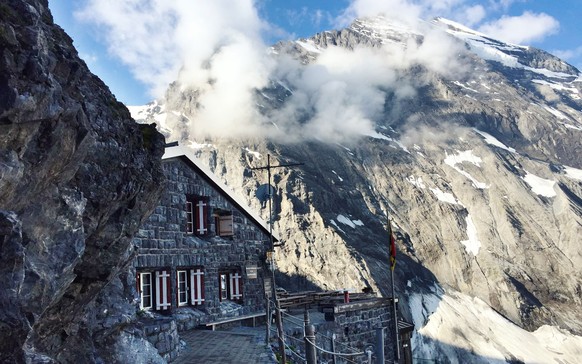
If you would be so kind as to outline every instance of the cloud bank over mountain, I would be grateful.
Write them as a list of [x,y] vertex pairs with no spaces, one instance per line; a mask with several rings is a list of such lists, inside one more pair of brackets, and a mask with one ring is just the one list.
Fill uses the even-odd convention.
[[[394,94],[396,102],[413,96],[420,82],[407,80],[406,70],[417,65],[446,76],[454,71],[458,76],[465,70],[458,56],[462,51],[461,46],[441,30],[427,29],[427,23],[418,20],[442,15],[480,26],[480,30],[496,35],[511,35],[508,40],[519,43],[542,38],[558,29],[560,24],[550,15],[527,12],[518,17],[503,17],[495,21],[482,24],[487,13],[510,6],[511,1],[492,1],[487,8],[467,0],[393,0],[381,2],[366,0],[353,0],[335,21],[338,25],[347,25],[354,19],[382,14],[386,17],[396,16],[403,27],[409,27],[411,34],[422,34],[424,40],[414,36],[402,43],[383,44],[381,48],[357,47],[353,50],[330,46],[314,49],[318,59],[306,66],[299,61],[270,54],[264,40],[265,33],[276,28],[260,18],[257,2],[250,0],[232,2],[225,0],[196,4],[186,1],[167,2],[159,0],[137,4],[130,0],[90,0],[77,15],[80,19],[97,26],[109,46],[109,51],[130,67],[135,77],[148,87],[153,98],[162,99],[170,83],[177,81],[183,89],[195,92],[198,106],[189,117],[192,134],[199,138],[206,136],[232,137],[283,136],[287,141],[311,138],[333,142],[354,141],[354,136],[375,134],[375,119],[382,113],[387,94]],[[268,87],[271,80],[283,80],[293,93],[282,108],[265,114],[256,98],[256,91]],[[524,22],[537,25],[523,27]],[[315,21],[323,16],[320,12]]]

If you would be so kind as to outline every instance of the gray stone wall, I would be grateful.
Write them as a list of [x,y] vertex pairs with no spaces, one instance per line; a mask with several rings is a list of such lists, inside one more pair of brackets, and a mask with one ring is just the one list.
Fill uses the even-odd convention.
[[161,357],[169,363],[174,361],[177,357],[180,349],[180,340],[178,334],[177,326],[175,321],[171,319],[159,319],[157,320],[143,322],[145,335],[147,339],[157,350]]
[[[269,238],[267,234],[224,196],[216,190],[208,180],[198,175],[189,163],[179,157],[164,161],[163,166],[167,179],[166,186],[160,204],[149,218],[142,226],[134,240],[138,253],[134,263],[135,270],[154,269],[169,269],[171,273],[172,301],[172,314],[181,318],[179,328],[186,329],[193,327],[185,318],[190,317],[198,324],[258,312],[264,310],[264,298],[262,276],[266,270],[264,264]],[[234,237],[222,237],[214,235],[214,220],[208,217],[210,234],[200,238],[186,232],[186,195],[205,196],[209,198],[209,216],[217,209],[233,211]],[[205,303],[200,306],[177,308],[176,286],[176,267],[203,267],[205,274]],[[219,285],[218,274],[220,270],[237,268],[243,277],[243,304],[227,304],[219,301]],[[250,280],[244,268],[248,265],[258,266],[258,277]]]
[[341,313],[341,306],[339,306],[340,312],[334,313],[334,327],[327,332],[335,333],[337,342],[342,342],[352,347],[364,349],[368,347],[376,347],[376,329],[381,327],[385,329],[385,338],[384,342],[385,360],[393,363],[394,355],[395,340],[393,330],[393,320],[391,307],[388,303],[384,305],[379,304],[353,310],[348,307]]
[[[395,338],[393,328],[393,321],[391,300],[380,298],[345,304],[341,303],[319,308],[325,312],[326,321],[317,321],[317,315],[313,315],[311,322],[315,327],[316,337],[316,345],[328,351],[332,351],[331,339],[335,333],[335,352],[344,353],[364,352],[368,349],[372,349],[373,357],[373,363],[377,363],[375,354],[376,340],[376,328],[384,327],[384,342],[385,362],[393,363],[394,359]],[[291,337],[287,344],[295,348],[301,355],[305,355],[305,347],[303,341],[303,326],[295,326],[286,333]],[[347,357],[350,361],[343,361],[340,356],[336,357],[338,363],[367,363],[367,354]],[[318,351],[318,362],[331,362],[332,355]]]

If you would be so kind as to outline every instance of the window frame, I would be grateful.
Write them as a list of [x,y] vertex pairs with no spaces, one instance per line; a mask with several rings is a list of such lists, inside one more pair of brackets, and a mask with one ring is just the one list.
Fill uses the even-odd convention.
[[[153,307],[153,303],[154,299],[153,294],[153,289],[152,272],[138,272],[139,278],[139,285],[140,305],[140,309],[145,310],[151,310]],[[149,277],[149,283],[146,285],[149,286],[149,294],[147,295],[143,292],[148,292],[143,287],[146,286],[144,277]],[[149,306],[144,306],[144,297],[149,297]]]
[[[188,270],[184,269],[177,269],[176,274],[177,296],[177,304],[179,307],[186,306],[190,304],[189,299],[190,298],[189,291],[190,290],[189,283],[189,279]],[[182,301],[182,295],[186,299]]]
[[229,300],[229,289],[228,287],[229,283],[228,276],[228,272],[220,272],[219,275],[219,299],[221,302],[225,300]]

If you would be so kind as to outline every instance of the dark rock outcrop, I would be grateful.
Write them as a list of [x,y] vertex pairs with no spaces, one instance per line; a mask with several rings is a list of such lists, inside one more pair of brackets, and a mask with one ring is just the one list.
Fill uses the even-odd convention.
[[80,60],[71,40],[60,27],[54,24],[46,0],[7,0],[0,4],[0,175],[0,362],[114,362],[117,347],[130,342],[146,355],[157,355],[145,341],[139,338],[144,336],[133,326],[127,296],[131,293],[131,280],[119,277],[119,273],[132,257],[131,238],[143,219],[156,205],[162,186],[161,158],[164,141],[152,126],[136,124],[125,107],[117,101],[103,82],[90,73],[85,63]]

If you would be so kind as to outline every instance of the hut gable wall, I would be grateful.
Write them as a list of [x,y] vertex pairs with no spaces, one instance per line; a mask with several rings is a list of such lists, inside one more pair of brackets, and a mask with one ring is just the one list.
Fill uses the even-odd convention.
[[[186,307],[202,312],[198,317],[201,323],[213,321],[233,315],[246,315],[264,310],[264,294],[262,276],[267,271],[264,265],[266,251],[269,245],[269,236],[258,224],[233,203],[231,198],[213,185],[212,180],[206,177],[184,158],[177,157],[164,160],[163,167],[167,179],[166,187],[159,205],[148,219],[143,224],[134,241],[137,248],[137,255],[134,265],[136,273],[163,269],[169,271],[171,276],[171,308],[168,312],[175,313]],[[204,275],[204,304],[179,306],[179,301],[185,299],[179,297],[178,287],[193,270],[202,268]],[[204,219],[209,231],[201,237],[187,231],[187,203],[189,196],[204,197],[208,205]],[[232,214],[232,236],[217,236],[216,216]],[[249,277],[247,267],[257,266],[257,278]],[[187,289],[200,289],[198,283]],[[225,287],[228,291],[224,299]],[[140,288],[137,281],[138,296]],[[181,273],[181,282],[177,276]]]

